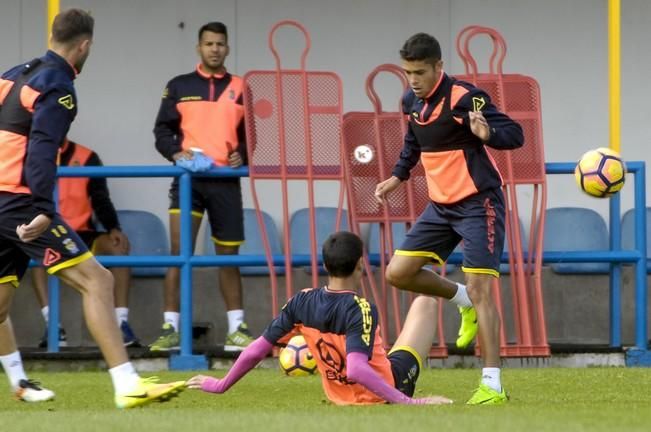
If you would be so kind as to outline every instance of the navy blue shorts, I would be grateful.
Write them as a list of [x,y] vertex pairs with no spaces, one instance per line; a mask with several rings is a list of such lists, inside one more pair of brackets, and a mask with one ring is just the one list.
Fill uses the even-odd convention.
[[408,347],[397,347],[388,354],[388,358],[391,364],[392,373],[395,384],[395,388],[407,396],[413,397],[421,366],[421,361],[415,352]]
[[432,261],[442,264],[454,250],[461,240],[463,240],[463,271],[469,273],[489,274],[499,277],[499,266],[505,238],[505,213],[504,198],[501,189],[491,189],[470,196],[455,204],[449,205],[430,203],[407,234],[405,241],[395,253],[395,255],[429,257]]
[[108,233],[104,231],[78,231],[77,233],[79,236],[90,250],[93,250],[95,241],[97,238],[103,235],[108,235]]
[[35,215],[31,203],[31,197],[23,200],[17,196],[11,199],[11,206],[0,208],[0,283],[12,283],[17,286],[18,282],[24,274],[31,258],[43,265],[49,273],[53,274],[62,269],[73,266],[87,259],[93,257],[84,242],[74,230],[68,226],[58,214],[53,217],[51,225],[41,236],[31,242],[24,242],[19,239],[15,231],[18,225],[29,223]]
[[[243,205],[239,178],[192,178],[192,216],[201,218],[206,210],[211,229],[212,239],[215,243],[226,246],[240,246],[244,241]],[[171,214],[179,212],[179,188],[178,179],[175,178],[169,191],[170,205],[169,210]]]

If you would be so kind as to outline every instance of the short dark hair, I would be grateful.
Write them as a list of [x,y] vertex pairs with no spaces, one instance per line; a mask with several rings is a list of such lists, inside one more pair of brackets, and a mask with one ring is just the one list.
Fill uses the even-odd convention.
[[363,254],[363,245],[362,241],[356,234],[345,231],[339,231],[329,236],[323,245],[322,252],[324,264],[329,275],[333,277],[347,277],[352,275],[359,260]]
[[441,50],[439,42],[431,35],[424,33],[418,33],[408,38],[400,51],[401,58],[406,61],[424,61],[433,65],[438,61],[441,60]]
[[54,18],[51,29],[53,41],[62,44],[67,44],[76,40],[84,36],[92,38],[94,29],[94,19],[89,12],[79,9],[68,9],[61,12]]
[[227,29],[226,25],[221,22],[209,22],[201,27],[198,32],[198,40],[201,41],[203,33],[207,31],[219,34],[223,34],[228,42],[228,36]]

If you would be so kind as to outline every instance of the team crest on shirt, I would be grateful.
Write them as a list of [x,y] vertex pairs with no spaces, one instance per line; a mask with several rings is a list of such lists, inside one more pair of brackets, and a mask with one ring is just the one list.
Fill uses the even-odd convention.
[[229,92],[229,97],[231,100],[235,100],[235,92],[232,88]]
[[71,239],[67,238],[62,241],[62,242],[64,246],[70,253],[75,254],[79,252],[80,250],[76,243]]
[[68,95],[62,97],[58,99],[58,103],[65,107],[66,109],[71,110],[75,107],[75,106],[72,95],[68,93]]
[[485,101],[484,97],[473,97],[472,99],[473,107],[473,111],[478,112],[476,111],[481,111],[481,110],[485,105]]

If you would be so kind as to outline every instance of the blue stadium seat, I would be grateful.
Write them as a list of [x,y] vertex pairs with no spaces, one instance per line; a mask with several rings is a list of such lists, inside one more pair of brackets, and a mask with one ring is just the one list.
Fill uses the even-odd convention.
[[[544,238],[544,251],[601,251],[609,249],[609,243],[608,230],[604,219],[595,211],[587,208],[561,207],[546,210]],[[564,274],[602,274],[609,273],[610,263],[555,263],[550,266],[554,272]]]
[[[622,249],[627,250],[631,250],[635,248],[634,213],[634,209],[630,209],[623,215],[621,228],[622,232]],[[647,254],[647,273],[651,274],[651,230],[650,226],[651,222],[651,207],[646,207],[646,216],[647,230],[646,234]]]
[[[380,250],[379,224],[375,223],[371,223],[369,229],[369,239],[367,249],[369,254],[379,254]],[[407,231],[406,224],[401,222],[394,222],[392,225],[393,242],[394,250],[399,248],[405,239]],[[446,264],[446,275],[454,272],[457,268],[454,264]],[[461,246],[458,246],[453,252],[462,252]],[[390,255],[395,251],[389,251]]]
[[[371,223],[369,226],[369,238],[367,246],[368,252],[372,254],[378,254],[380,251],[380,232],[378,223]],[[406,224],[401,222],[394,222],[392,225],[393,243],[394,249],[399,248],[406,236],[407,231]],[[393,253],[393,251],[389,251],[389,253]]]
[[[129,239],[131,250],[130,255],[136,256],[139,255],[169,255],[170,253],[168,238],[168,232],[160,218],[156,215],[147,211],[137,210],[118,210],[117,212],[122,230]],[[159,277],[165,275],[167,267],[132,267],[132,276],[151,277]]]
[[[244,220],[245,242],[240,246],[239,255],[264,255],[265,253],[262,235],[258,222],[255,209],[244,208]],[[276,226],[271,216],[263,210],[262,215],[272,254],[277,255],[282,255],[281,240]],[[239,268],[242,275],[269,275],[269,268],[266,264],[265,266],[245,266]],[[204,255],[215,255],[214,243],[211,238],[210,228],[206,226],[204,241]],[[275,266],[276,275],[283,275],[285,272],[285,266]]]
[[[309,209],[303,208],[293,213],[290,219],[290,245],[292,254],[310,254],[310,216]],[[316,252],[320,257],[323,244],[329,235],[335,232],[336,224],[337,208],[333,207],[315,207],[315,223],[317,242]],[[347,211],[343,208],[339,228],[340,231],[348,230],[348,218]],[[311,267],[305,267],[306,272],[311,273]],[[325,270],[321,268],[318,274],[325,274]]]

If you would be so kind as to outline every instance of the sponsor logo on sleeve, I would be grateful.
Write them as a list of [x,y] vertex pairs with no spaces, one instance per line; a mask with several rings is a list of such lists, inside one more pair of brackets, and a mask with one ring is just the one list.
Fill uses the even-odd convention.
[[485,98],[483,97],[473,97],[472,99],[473,107],[473,111],[478,112],[476,111],[481,111],[481,110],[485,105]]
[[71,110],[75,107],[74,101],[72,96],[73,95],[69,94],[68,95],[61,97],[58,99],[58,103],[65,107],[66,109]]

